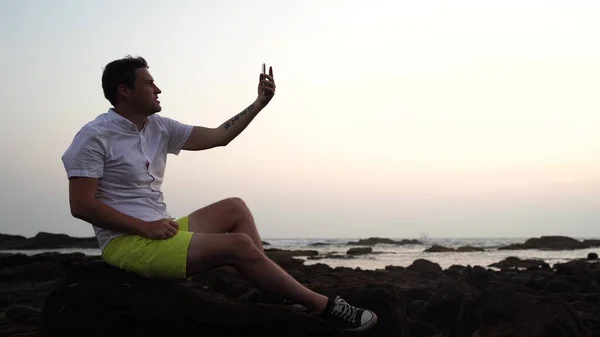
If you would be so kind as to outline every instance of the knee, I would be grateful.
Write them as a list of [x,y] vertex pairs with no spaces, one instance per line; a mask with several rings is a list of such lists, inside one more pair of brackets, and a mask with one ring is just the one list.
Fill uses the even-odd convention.
[[247,210],[248,208],[246,204],[241,198],[237,197],[231,197],[224,200],[230,207],[237,209],[242,209]]
[[265,256],[261,253],[252,240],[247,234],[243,233],[230,233],[230,246],[232,250],[233,259],[240,263],[247,263],[264,257]]
[[226,198],[223,202],[227,205],[227,207],[230,211],[230,213],[242,216],[248,216],[249,210],[246,204],[241,198],[236,197],[232,197],[227,199]]

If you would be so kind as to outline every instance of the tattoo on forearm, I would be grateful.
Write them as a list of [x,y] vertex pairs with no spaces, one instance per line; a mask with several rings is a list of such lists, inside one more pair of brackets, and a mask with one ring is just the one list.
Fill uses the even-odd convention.
[[252,104],[244,110],[227,121],[224,125],[225,130],[229,129],[232,126],[242,117],[247,114],[251,114],[254,112],[255,108],[254,104]]

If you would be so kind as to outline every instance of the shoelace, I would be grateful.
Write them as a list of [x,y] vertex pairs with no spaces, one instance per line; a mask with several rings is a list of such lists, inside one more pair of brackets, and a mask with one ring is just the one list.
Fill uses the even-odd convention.
[[332,316],[333,315],[352,322],[355,322],[357,312],[357,308],[349,304],[342,299],[340,299],[335,301],[335,304],[331,311]]

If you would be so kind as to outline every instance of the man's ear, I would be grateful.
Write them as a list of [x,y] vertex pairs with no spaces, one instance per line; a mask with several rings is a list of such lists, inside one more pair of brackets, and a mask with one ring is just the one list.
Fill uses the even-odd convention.
[[119,85],[118,88],[118,93],[124,97],[127,98],[129,98],[129,88],[125,85]]

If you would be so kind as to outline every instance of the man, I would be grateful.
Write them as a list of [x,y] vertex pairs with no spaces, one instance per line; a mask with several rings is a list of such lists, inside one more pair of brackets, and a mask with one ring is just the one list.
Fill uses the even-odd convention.
[[181,150],[196,151],[225,146],[241,133],[274,96],[276,87],[271,67],[268,74],[260,74],[257,99],[239,113],[216,128],[187,125],[157,114],[162,110],[158,96],[161,92],[150,73],[147,62],[142,58],[128,56],[109,63],[103,71],[102,84],[104,96],[114,106],[81,128],[62,158],[68,176],[70,208],[73,216],[93,225],[105,262],[152,279],[179,280],[221,265],[231,265],[257,287],[299,303],[324,319],[346,330],[363,331],[376,325],[377,317],[373,312],[352,306],[339,297],[328,298],[304,287],[264,254],[261,240],[250,212],[242,200],[235,198],[226,199],[199,209],[176,221],[168,213],[161,189],[168,153],[177,155]]

